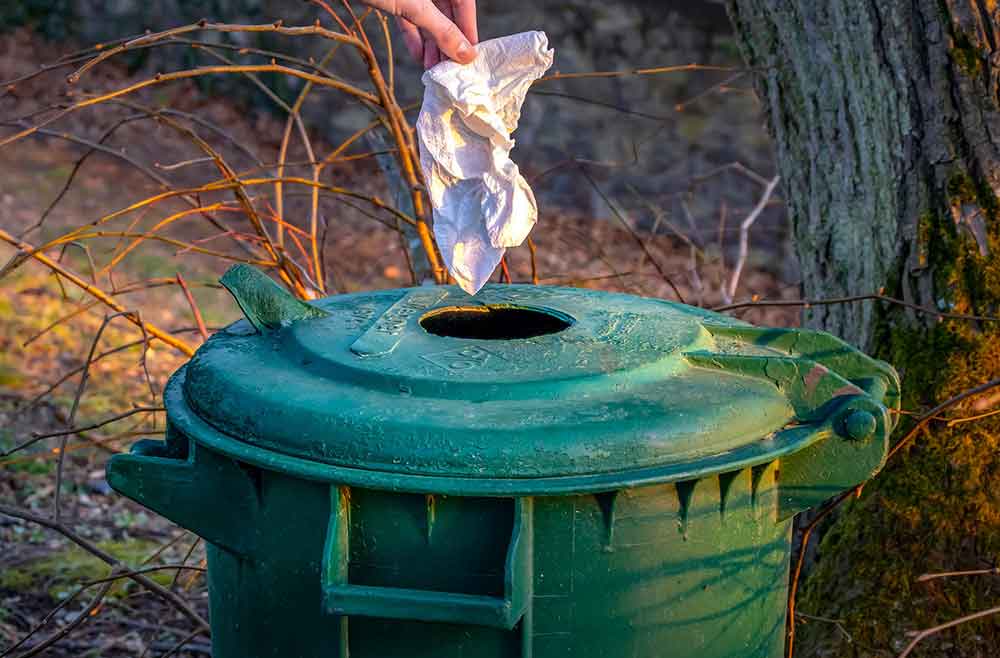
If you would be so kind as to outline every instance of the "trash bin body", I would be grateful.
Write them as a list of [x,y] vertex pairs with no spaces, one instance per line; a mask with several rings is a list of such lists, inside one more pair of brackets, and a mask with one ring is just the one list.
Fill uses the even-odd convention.
[[111,486],[204,537],[208,547],[213,652],[216,658],[558,657],[782,657],[792,515],[870,477],[882,464],[899,386],[895,371],[824,333],[761,329],[692,307],[623,295],[564,288],[489,286],[473,299],[454,287],[433,287],[338,296],[305,305],[283,297],[275,286],[242,269],[223,277],[248,317],[212,337],[172,379],[164,395],[169,424],[165,442],[145,441],[108,463]]

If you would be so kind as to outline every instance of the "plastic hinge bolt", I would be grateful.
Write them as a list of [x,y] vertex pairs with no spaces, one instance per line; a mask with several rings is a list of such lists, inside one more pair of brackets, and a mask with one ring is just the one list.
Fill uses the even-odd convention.
[[843,428],[845,437],[850,439],[859,441],[867,439],[874,434],[877,428],[877,421],[874,415],[865,410],[852,410],[843,420]]

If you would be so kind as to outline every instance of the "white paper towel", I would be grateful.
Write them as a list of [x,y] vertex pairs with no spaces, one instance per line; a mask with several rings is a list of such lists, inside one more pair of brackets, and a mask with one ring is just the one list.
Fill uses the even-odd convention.
[[537,221],[537,208],[533,192],[508,155],[515,144],[509,135],[515,130],[528,88],[552,65],[553,55],[544,32],[531,31],[482,42],[476,46],[477,58],[467,66],[445,60],[424,73],[425,94],[417,125],[421,162],[433,209],[434,234],[448,270],[464,290],[474,295],[487,281],[508,247],[519,246]]

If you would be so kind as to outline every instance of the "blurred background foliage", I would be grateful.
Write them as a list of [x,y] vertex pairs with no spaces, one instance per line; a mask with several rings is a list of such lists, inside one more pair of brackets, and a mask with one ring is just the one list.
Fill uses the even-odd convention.
[[[691,177],[735,160],[768,176],[773,168],[769,141],[747,77],[724,72],[690,71],[664,75],[558,81],[536,91],[525,106],[518,132],[515,159],[529,175],[571,157],[609,165],[595,171],[617,199],[647,226],[656,220],[649,204],[681,218],[683,200],[695,216],[714,215],[723,200],[730,208],[745,208],[760,188],[740,175],[709,181],[697,196],[684,197]],[[705,0],[632,0],[610,3],[599,0],[539,0],[532,2],[479,2],[480,32],[483,39],[543,28],[556,52],[555,71],[624,70],[694,62],[725,67],[742,67],[742,61],[723,4]],[[290,0],[161,0],[33,0],[0,5],[0,29],[26,25],[49,40],[78,44],[106,43],[128,36],[196,22],[202,18],[233,23],[266,23],[281,19],[288,25],[312,24],[318,14],[309,3]],[[536,191],[543,202],[602,218],[612,218],[608,208],[571,170],[552,172]],[[335,101],[330,104],[312,102],[303,109],[304,120],[334,144],[371,120],[368,111],[359,105]],[[189,48],[174,46],[128,52],[119,59],[132,71],[171,71],[216,62]],[[205,34],[202,38],[321,59],[327,46],[319,39],[294,39],[265,33],[229,35]],[[223,95],[255,111],[282,113],[273,100],[237,76],[198,77],[197,88],[209,95]],[[418,101],[422,95],[421,70],[410,60],[396,34],[397,97],[402,105]],[[357,57],[336,57],[329,66],[331,72],[354,83],[366,79],[365,66]],[[286,76],[264,74],[260,77],[287,103],[293,102],[304,81]],[[778,245],[786,233],[783,211],[774,207],[758,223],[760,233],[773,233]],[[706,238],[717,229],[713,220],[702,227]]]

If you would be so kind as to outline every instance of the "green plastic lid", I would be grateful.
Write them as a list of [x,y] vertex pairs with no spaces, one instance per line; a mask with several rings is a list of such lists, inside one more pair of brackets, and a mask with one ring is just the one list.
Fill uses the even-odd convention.
[[[721,315],[670,302],[580,289],[490,284],[473,298],[452,285],[341,295],[303,305],[253,270],[237,270],[223,278],[249,317],[212,336],[175,378],[166,397],[171,420],[194,439],[241,458],[318,477],[344,477],[413,489],[408,477],[465,483],[444,489],[467,491],[582,489],[714,472],[766,460],[808,444],[811,426],[828,422],[830,400],[843,396],[894,396],[895,373],[825,334],[761,330]],[[828,368],[787,348],[807,333],[841,349]]]

